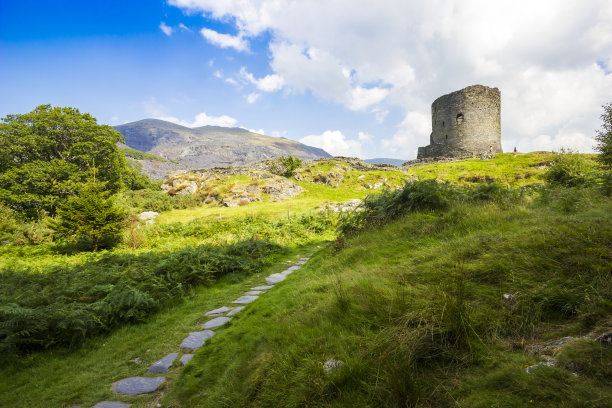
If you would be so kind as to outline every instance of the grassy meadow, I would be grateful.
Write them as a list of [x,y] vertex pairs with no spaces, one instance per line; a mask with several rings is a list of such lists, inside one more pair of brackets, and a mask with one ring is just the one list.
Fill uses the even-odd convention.
[[[612,206],[609,174],[596,171],[590,155],[565,156],[582,165],[580,175],[563,168],[560,176],[550,171],[564,158],[548,152],[501,154],[491,161],[469,160],[390,171],[341,170],[342,161],[315,162],[300,169],[296,182],[306,190],[294,199],[276,202],[265,200],[236,207],[205,206],[188,196],[170,197],[158,191],[124,191],[117,200],[132,213],[148,210],[160,211],[154,225],[131,222],[118,246],[97,253],[83,252],[77,243],[52,242],[43,222],[20,226],[12,243],[0,245],[0,359],[0,406],[67,407],[77,404],[88,408],[102,399],[133,403],[133,407],[301,407],[310,406],[333,407],[516,407],[525,406],[606,407],[612,405],[612,351],[586,335],[600,333],[612,325],[612,271],[609,252],[612,244]],[[283,263],[305,256],[314,257],[307,265],[238,314],[206,344],[183,370],[175,363],[160,391],[140,397],[119,397],[109,389],[112,382],[133,375],[144,375],[149,364],[178,349],[179,341],[205,321],[204,312],[228,303],[270,274],[284,269]],[[526,373],[523,369],[542,360],[529,352],[530,347],[566,336],[578,338],[554,353],[559,365]],[[325,209],[327,204],[367,198],[360,212],[339,215]],[[316,178],[342,173],[340,183],[318,184]],[[328,373],[323,367],[328,358],[340,361],[338,370]]]

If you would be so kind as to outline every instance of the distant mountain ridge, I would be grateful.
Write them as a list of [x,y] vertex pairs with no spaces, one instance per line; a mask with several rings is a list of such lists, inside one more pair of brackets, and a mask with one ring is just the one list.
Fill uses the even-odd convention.
[[290,154],[305,160],[332,157],[322,149],[306,145],[289,139],[272,137],[254,133],[242,128],[231,128],[215,126],[206,126],[195,128],[190,128],[166,121],[155,119],[146,119],[113,127],[125,136],[125,145],[143,152],[154,154],[169,160],[178,162],[190,169],[210,168],[231,165],[244,165],[249,163]]
[[407,162],[408,160],[397,159],[389,158],[371,158],[373,159],[369,159],[363,160],[366,162],[370,164],[387,164],[396,166],[401,167],[403,163]]

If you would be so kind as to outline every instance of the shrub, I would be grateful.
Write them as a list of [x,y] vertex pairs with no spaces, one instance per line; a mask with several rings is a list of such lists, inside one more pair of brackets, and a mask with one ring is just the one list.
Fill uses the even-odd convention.
[[293,176],[296,170],[302,165],[302,161],[300,158],[289,155],[284,155],[276,159],[271,162],[270,171],[275,174],[288,178]]
[[603,122],[602,127],[597,133],[595,138],[598,143],[595,149],[601,153],[598,157],[598,161],[604,166],[608,168],[612,168],[612,103],[603,106],[605,112],[600,116]]
[[189,247],[173,253],[164,252],[146,253],[139,255],[120,255],[108,254],[77,266],[58,266],[41,273],[13,267],[0,271],[0,356],[9,357],[25,351],[62,345],[71,346],[77,345],[85,338],[109,331],[118,325],[140,320],[157,310],[164,301],[184,295],[194,285],[202,284],[209,285],[222,276],[233,273],[247,274],[257,271],[271,260],[272,255],[281,251],[281,247],[264,240],[246,240],[235,244],[220,247],[210,246]]
[[11,238],[17,229],[17,224],[16,220],[14,216],[14,212],[3,204],[0,202],[0,245]]
[[594,163],[583,155],[563,149],[555,155],[553,163],[544,175],[545,179],[551,184],[572,187],[584,185],[589,182],[591,173],[596,169]]

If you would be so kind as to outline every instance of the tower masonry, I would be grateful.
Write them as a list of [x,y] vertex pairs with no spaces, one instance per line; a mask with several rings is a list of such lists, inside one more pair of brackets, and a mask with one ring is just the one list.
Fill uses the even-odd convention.
[[502,153],[500,116],[501,112],[501,98],[499,88],[491,88],[480,85],[474,85],[440,97],[435,100],[432,105],[432,131],[429,145],[418,148],[417,159],[437,157],[461,157],[479,154],[489,154]]

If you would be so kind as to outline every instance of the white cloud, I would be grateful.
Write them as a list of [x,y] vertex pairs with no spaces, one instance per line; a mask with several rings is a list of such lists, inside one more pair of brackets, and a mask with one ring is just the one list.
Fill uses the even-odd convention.
[[240,128],[250,131],[252,133],[263,135],[265,135],[265,133],[263,129],[250,129],[243,127]]
[[184,126],[192,128],[204,126],[210,126],[233,127],[236,125],[237,121],[236,119],[226,115],[219,116],[217,117],[213,116],[209,116],[204,112],[203,112],[196,115],[193,122],[185,121],[179,119],[175,117],[169,116],[159,116],[155,118],[167,121],[178,124]]
[[213,30],[206,28],[202,28],[200,32],[204,38],[214,45],[218,46],[222,48],[233,48],[239,51],[247,51],[249,47],[248,42],[244,39],[242,35],[234,36],[227,34],[219,33]]
[[185,25],[183,23],[179,23],[178,27],[183,30],[188,32],[193,33],[193,31]]
[[328,130],[319,135],[310,135],[300,139],[299,141],[304,144],[321,148],[334,156],[341,156],[362,157],[362,149],[360,141],[347,139],[339,130]]
[[255,93],[251,93],[246,96],[247,103],[252,104],[258,100],[260,96],[260,94]]
[[245,67],[242,67],[240,71],[240,76],[245,80],[250,83],[254,85],[260,90],[266,92],[273,92],[282,89],[284,83],[284,79],[280,76],[275,74],[269,75],[259,79],[256,79],[252,74],[247,71]]
[[[542,0],[535,2],[528,0],[439,0],[428,2],[381,0],[374,2],[347,0],[314,0],[299,2],[288,0],[225,0],[170,0],[170,4],[204,13],[209,17],[235,22],[241,39],[255,36],[265,31],[270,32],[270,69],[284,81],[282,88],[288,92],[299,93],[309,91],[322,98],[342,104],[352,110],[373,113],[381,124],[391,104],[398,106],[404,111],[405,118],[394,135],[383,142],[388,150],[406,154],[416,154],[416,147],[428,144],[430,129],[422,124],[430,121],[430,104],[439,96],[476,83],[500,88],[502,95],[502,141],[507,151],[515,145],[542,149],[576,139],[575,145],[589,152],[590,137],[600,125],[600,106],[612,100],[612,74],[609,63],[612,57],[612,3],[608,0]],[[597,61],[609,64],[607,72]]]
[[173,32],[173,28],[169,26],[166,25],[165,22],[161,22],[159,26],[160,30],[167,36],[171,36],[171,35]]
[[370,141],[373,139],[372,135],[367,134],[363,132],[359,132],[358,135],[358,140],[361,141]]

